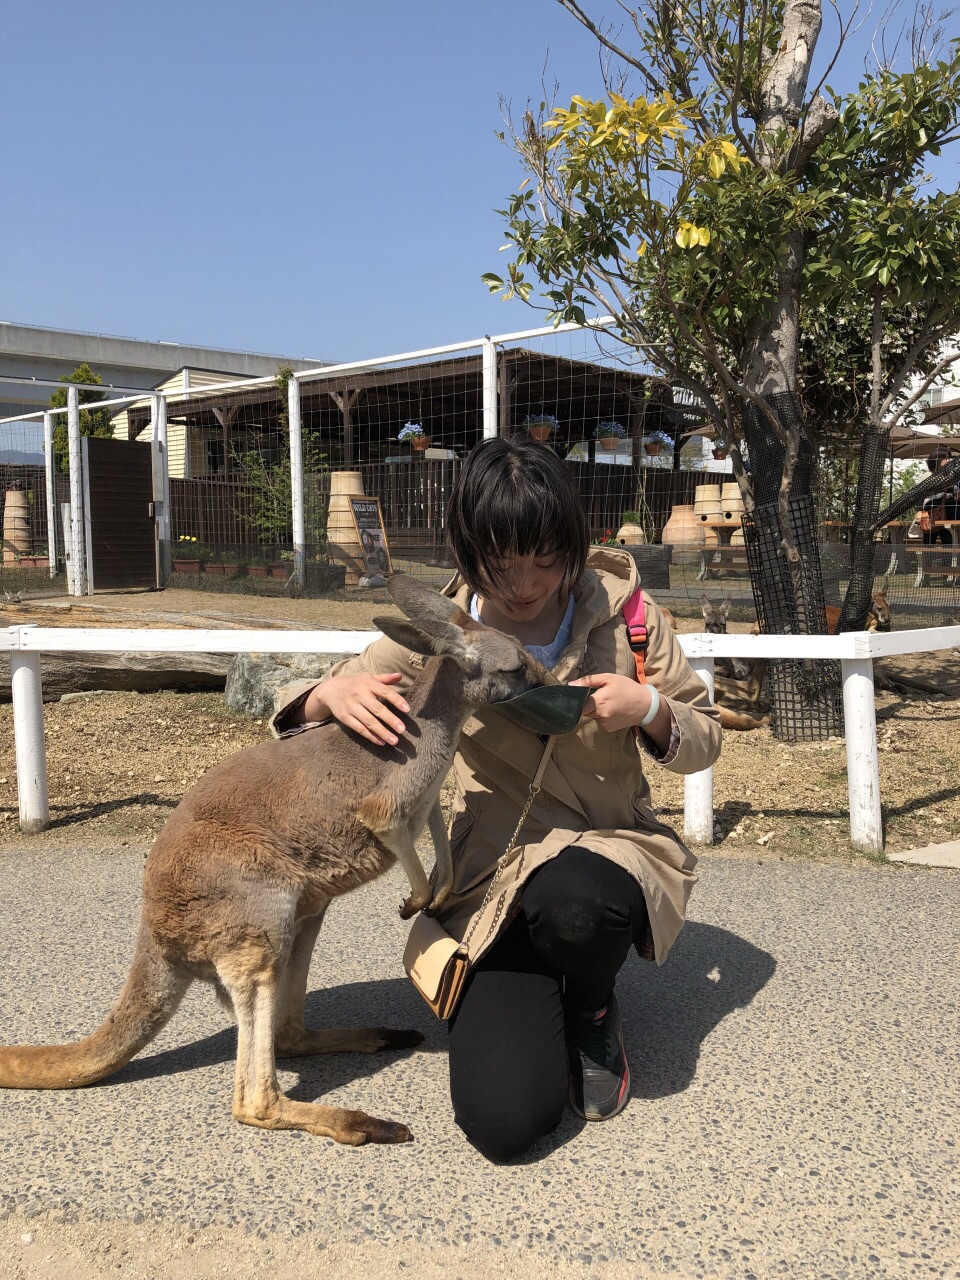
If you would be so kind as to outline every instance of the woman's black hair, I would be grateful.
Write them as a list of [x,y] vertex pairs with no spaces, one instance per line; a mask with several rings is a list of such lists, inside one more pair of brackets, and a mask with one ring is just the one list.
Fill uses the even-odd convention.
[[953,456],[949,448],[943,445],[937,445],[933,451],[928,455],[926,460],[927,466],[932,473],[938,470],[942,463]]
[[452,491],[446,513],[446,538],[452,557],[465,580],[476,593],[502,582],[502,560],[511,555],[561,556],[566,566],[561,590],[567,595],[584,569],[589,543],[585,512],[573,476],[553,450],[524,436],[507,439],[500,437],[483,440],[468,455]]

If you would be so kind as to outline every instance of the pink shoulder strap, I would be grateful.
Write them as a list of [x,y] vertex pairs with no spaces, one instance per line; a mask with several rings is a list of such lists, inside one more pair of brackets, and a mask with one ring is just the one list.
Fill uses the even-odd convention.
[[638,589],[623,607],[622,612],[626,623],[629,643],[634,657],[638,681],[642,683],[646,682],[644,665],[648,639],[647,628],[645,622],[645,609],[642,588]]

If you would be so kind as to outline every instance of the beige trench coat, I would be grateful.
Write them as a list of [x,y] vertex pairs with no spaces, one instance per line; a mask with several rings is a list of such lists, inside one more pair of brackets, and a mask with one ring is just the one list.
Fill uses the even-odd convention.
[[[694,883],[696,859],[668,825],[656,820],[643,768],[637,730],[606,734],[591,720],[583,720],[577,731],[557,739],[538,794],[523,828],[518,849],[472,934],[469,950],[473,962],[491,945],[518,906],[522,884],[538,868],[574,843],[618,863],[641,884],[647,907],[651,933],[640,947],[641,954],[662,963],[684,922],[686,903]],[[514,830],[543,750],[544,741],[487,706],[466,723],[455,762],[456,794],[450,833],[455,871],[454,891],[438,918],[452,936],[461,941],[480,907],[496,866]],[[592,547],[584,573],[576,585],[571,641],[553,670],[563,682],[598,671],[636,675],[621,609],[640,585],[635,562],[627,552]],[[708,768],[720,754],[720,721],[703,684],[688,665],[671,627],[645,592],[646,619],[649,637],[645,672],[673,712],[675,752],[660,763],[675,773],[687,774]],[[402,673],[407,688],[425,660],[385,637],[330,672]],[[282,732],[285,711],[316,682],[301,682],[287,688],[270,728]],[[471,591],[457,578],[444,591],[467,610]]]

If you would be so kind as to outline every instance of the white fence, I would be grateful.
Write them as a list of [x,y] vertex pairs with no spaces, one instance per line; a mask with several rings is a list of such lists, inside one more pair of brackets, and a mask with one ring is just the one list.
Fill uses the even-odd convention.
[[[0,649],[10,652],[20,827],[26,834],[41,831],[50,824],[44,736],[40,657],[43,652],[86,652],[357,653],[380,633],[352,631],[203,630],[69,629],[17,626],[0,635]],[[852,846],[865,852],[882,853],[883,837],[874,696],[873,660],[878,657],[960,648],[960,625],[887,634],[851,633],[838,636],[756,636],[697,634],[678,637],[690,663],[713,695],[714,660],[719,657],[784,658],[814,661],[834,659],[841,662]],[[710,844],[713,839],[713,769],[685,778],[684,835],[689,843]]]

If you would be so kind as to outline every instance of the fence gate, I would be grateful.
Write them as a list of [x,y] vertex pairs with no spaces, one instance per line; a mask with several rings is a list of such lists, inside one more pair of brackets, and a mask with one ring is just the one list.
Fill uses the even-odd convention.
[[136,587],[155,588],[159,587],[152,456],[151,444],[97,437],[86,437],[82,439],[88,591]]

